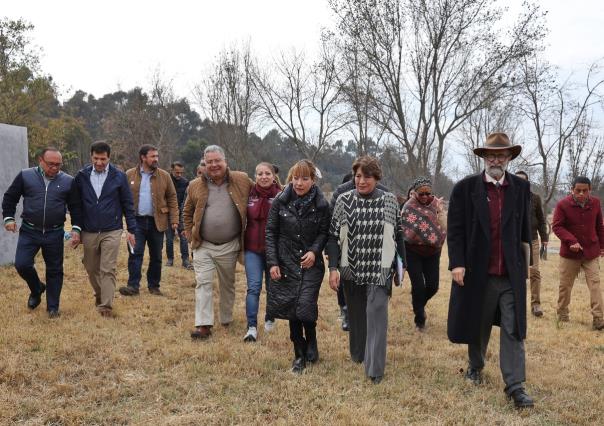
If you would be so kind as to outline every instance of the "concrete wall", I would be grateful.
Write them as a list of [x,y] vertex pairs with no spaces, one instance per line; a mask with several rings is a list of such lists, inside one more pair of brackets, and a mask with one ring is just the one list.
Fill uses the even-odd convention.
[[[5,192],[19,172],[28,166],[28,152],[27,129],[23,127],[8,125],[0,123],[0,194],[3,196]],[[0,231],[0,265],[5,265],[14,261],[18,233],[5,232],[3,225]],[[20,222],[21,202],[17,210],[17,221]]]

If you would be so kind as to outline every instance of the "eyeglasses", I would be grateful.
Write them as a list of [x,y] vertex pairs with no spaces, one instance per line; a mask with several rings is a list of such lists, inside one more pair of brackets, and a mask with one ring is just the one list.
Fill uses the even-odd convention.
[[494,154],[490,153],[492,154],[485,154],[484,157],[487,160],[491,162],[496,161],[494,160],[502,161],[506,160],[512,156],[509,154],[500,153],[498,154]]
[[419,192],[418,191],[417,196],[423,197],[427,197],[432,195],[432,193],[428,192]]
[[43,162],[50,168],[62,168],[60,167],[64,164],[62,163],[47,162],[46,160],[42,159]]

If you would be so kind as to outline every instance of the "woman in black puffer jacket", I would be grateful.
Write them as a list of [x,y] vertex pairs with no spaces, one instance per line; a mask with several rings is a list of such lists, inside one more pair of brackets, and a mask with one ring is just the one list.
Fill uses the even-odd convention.
[[266,258],[270,271],[272,282],[268,295],[268,313],[271,317],[289,320],[290,330],[290,338],[294,345],[295,358],[291,370],[296,373],[302,373],[307,361],[312,363],[318,361],[318,352],[316,336],[316,323],[318,316],[318,297],[325,270],[322,252],[327,241],[330,221],[329,206],[322,193],[316,185],[316,168],[310,160],[301,160],[290,169],[287,180],[288,184],[273,202],[266,226]]

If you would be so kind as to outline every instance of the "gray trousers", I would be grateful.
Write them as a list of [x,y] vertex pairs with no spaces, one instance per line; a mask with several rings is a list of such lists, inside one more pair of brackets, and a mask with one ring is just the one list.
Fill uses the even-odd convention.
[[365,362],[365,372],[368,377],[380,377],[384,375],[386,356],[388,317],[388,293],[386,287],[370,285],[360,286],[350,281],[342,280],[349,318],[349,342],[351,358],[355,362]]
[[509,395],[515,390],[522,387],[522,384],[525,380],[525,356],[524,341],[518,339],[513,335],[516,327],[514,295],[508,277],[489,276],[489,280],[486,284],[483,312],[481,322],[480,343],[468,344],[469,366],[477,370],[483,370],[485,363],[485,357],[493,322],[498,307],[501,313],[500,336],[500,367],[505,386],[505,392]]

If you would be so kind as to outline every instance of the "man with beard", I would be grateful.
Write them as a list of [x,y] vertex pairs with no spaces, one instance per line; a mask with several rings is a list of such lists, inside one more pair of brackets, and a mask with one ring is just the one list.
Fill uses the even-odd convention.
[[481,384],[488,342],[493,325],[500,325],[500,366],[505,386],[505,394],[513,400],[516,408],[531,407],[535,405],[524,389],[525,373],[525,357],[524,340],[526,336],[526,283],[530,253],[531,236],[530,221],[530,186],[528,182],[506,171],[509,162],[520,154],[521,146],[512,144],[505,133],[494,133],[488,136],[484,147],[476,148],[473,152],[484,159],[485,170],[479,174],[467,177],[456,184],[451,193],[448,215],[448,247],[452,284],[448,318],[448,337],[454,343],[468,344],[469,365],[464,378],[476,385]]
[[149,265],[147,271],[147,281],[149,293],[156,295],[162,295],[160,288],[162,261],[162,253],[164,232],[170,227],[176,232],[179,225],[179,214],[176,191],[170,175],[167,171],[159,168],[159,156],[157,148],[151,145],[142,145],[139,151],[140,166],[130,169],[126,172],[133,198],[136,215],[136,231],[135,235],[136,243],[134,247],[129,247],[128,271],[129,277],[127,286],[119,288],[120,294],[127,296],[138,295],[139,291],[145,244],[149,247]]

